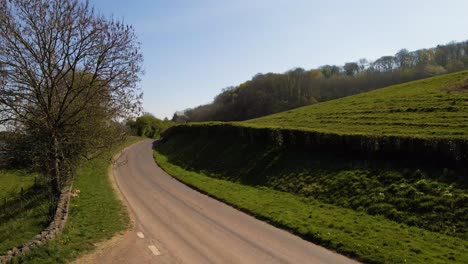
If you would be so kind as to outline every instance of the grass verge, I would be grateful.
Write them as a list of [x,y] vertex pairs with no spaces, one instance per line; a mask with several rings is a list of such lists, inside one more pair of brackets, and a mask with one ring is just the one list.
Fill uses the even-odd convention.
[[167,157],[169,162],[190,171],[202,173],[207,176],[251,186],[264,186],[280,191],[315,199],[322,202],[363,212],[372,215],[381,215],[393,221],[468,240],[468,180],[462,171],[412,159],[406,160],[384,159],[367,159],[359,156],[345,155],[333,151],[308,149],[291,146],[279,147],[273,144],[264,144],[244,139],[238,136],[221,133],[197,133],[196,129],[192,128],[193,133],[187,132],[173,135],[158,144],[158,151]]
[[141,140],[141,138],[130,138],[123,144],[91,161],[87,162],[81,166],[77,173],[73,188],[81,190],[80,197],[71,199],[70,210],[70,214],[64,232],[56,239],[48,243],[44,246],[33,250],[25,256],[14,260],[14,263],[32,263],[36,264],[45,263],[63,263],[75,259],[81,255],[95,248],[95,243],[109,239],[116,233],[127,229],[129,222],[128,214],[114,191],[108,176],[108,169],[111,163],[111,158],[119,151],[125,147],[135,143]]
[[189,171],[168,162],[168,158],[162,154],[156,151],[154,155],[156,162],[166,171],[181,181],[197,189],[231,205],[279,227],[284,228],[308,240],[368,263],[468,263],[468,241],[461,239],[397,223],[380,216],[371,216],[364,213],[320,202],[314,199],[278,191],[265,187],[254,187],[219,179],[212,178],[200,173]]
[[[49,219],[49,208],[48,197],[43,187],[33,186],[34,182],[35,174],[19,170],[0,170],[0,255],[2,255],[12,248],[16,246],[20,245],[29,240],[39,233],[48,225]],[[20,192],[21,188],[25,189],[23,199],[20,198]],[[7,202],[5,210],[5,198]]]

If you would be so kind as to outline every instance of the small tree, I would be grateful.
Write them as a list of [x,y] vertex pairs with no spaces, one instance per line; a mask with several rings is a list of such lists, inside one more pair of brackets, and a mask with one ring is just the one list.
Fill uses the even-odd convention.
[[139,112],[141,93],[137,86],[141,72],[142,56],[133,28],[122,23],[96,14],[87,2],[76,0],[0,0],[0,61],[2,76],[0,90],[0,124],[7,127],[18,135],[23,143],[27,142],[27,153],[34,165],[48,177],[54,190],[58,192],[69,176],[80,156],[87,156],[123,138],[118,121]]

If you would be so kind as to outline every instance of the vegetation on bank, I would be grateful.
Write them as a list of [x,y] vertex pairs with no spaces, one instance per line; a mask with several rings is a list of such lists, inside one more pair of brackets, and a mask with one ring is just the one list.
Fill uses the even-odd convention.
[[133,119],[127,120],[126,124],[130,129],[132,135],[154,139],[160,138],[161,134],[169,128],[173,126],[175,123],[166,119],[165,120],[161,120],[157,118],[153,115],[149,113],[144,113],[142,116],[138,117],[134,120]]
[[389,159],[377,160],[367,159],[361,156],[345,155],[331,151],[320,151],[291,146],[280,146],[259,142],[253,144],[249,141],[228,133],[201,133],[194,127],[185,133],[173,134],[159,145],[158,151],[167,157],[168,161],[177,166],[212,177],[253,186],[264,186],[343,207],[374,215],[380,215],[397,222],[468,239],[468,183],[463,170],[456,167],[440,167],[436,164],[431,164],[408,160]]
[[[68,220],[64,232],[56,239],[47,243],[45,246],[34,249],[27,255],[14,260],[14,263],[63,263],[75,259],[81,255],[95,248],[96,243],[110,238],[118,232],[123,231],[128,227],[129,221],[128,214],[113,189],[112,185],[108,176],[109,168],[113,156],[125,147],[142,140],[142,138],[131,137],[124,143],[101,155],[95,159],[86,162],[80,165],[74,182],[73,189],[81,190],[79,196],[72,199],[70,205],[70,211]],[[18,222],[23,225],[21,218]]]
[[397,223],[380,216],[371,216],[363,212],[347,209],[321,202],[316,199],[279,191],[264,187],[250,186],[208,176],[203,172],[189,171],[172,163],[171,159],[160,152],[155,150],[155,159],[162,168],[181,181],[199,190],[277,226],[287,229],[304,238],[365,262],[374,263],[466,263],[468,259],[468,244],[467,240],[429,231],[419,228]]
[[356,134],[376,136],[396,136],[442,138],[459,138],[468,139],[468,70],[455,73],[421,80],[383,88],[378,90],[318,104],[238,123],[245,126],[292,129],[339,134]]

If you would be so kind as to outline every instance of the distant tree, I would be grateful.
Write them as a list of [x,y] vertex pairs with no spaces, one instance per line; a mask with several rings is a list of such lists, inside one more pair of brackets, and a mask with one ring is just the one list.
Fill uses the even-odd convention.
[[126,122],[127,124],[134,135],[151,138],[159,138],[164,131],[170,127],[174,125],[174,123],[166,118],[163,120],[156,118],[153,114],[149,113],[145,113],[134,120],[132,119]]
[[[188,121],[189,120],[184,112],[178,112],[174,113],[174,114],[171,120],[171,121],[177,123],[184,123]],[[188,111],[187,109],[186,111]]]
[[345,74],[349,76],[352,76],[359,72],[359,68],[360,69],[358,64],[354,62],[349,62],[351,63],[346,63],[343,67]]
[[363,58],[359,59],[358,63],[359,67],[359,71],[362,72],[369,66],[369,63],[367,59]]
[[462,61],[458,59],[450,59],[447,63],[447,64],[446,68],[448,72],[454,72],[459,71],[464,69],[464,65],[463,61]]
[[435,51],[434,57],[435,63],[439,65],[444,67],[446,66],[449,59],[448,55],[444,47],[440,46],[438,46]]
[[395,60],[398,67],[403,68],[407,68],[412,66],[413,64],[413,58],[409,51],[406,49],[402,49],[396,53],[395,56]]
[[380,58],[373,63],[373,68],[381,72],[390,72],[394,69],[395,63],[395,58],[392,56],[384,56]]
[[462,61],[464,65],[464,69],[467,68],[468,68],[468,56],[464,55],[466,56],[464,56],[459,60]]
[[320,79],[324,78],[324,76],[322,72],[323,71],[321,71],[317,69],[313,69],[315,70],[310,70],[309,72],[309,76],[314,79]]
[[423,68],[427,65],[432,65],[435,63],[434,60],[434,50],[432,49],[424,49],[416,51],[416,63],[419,68]]
[[319,68],[322,72],[322,73],[326,78],[330,78],[332,76],[340,74],[341,69],[340,68],[340,67],[333,65],[324,65]]
[[445,68],[439,65],[426,65],[424,69],[424,73],[429,76],[434,76],[446,73],[447,72]]
[[0,0],[0,63],[3,67],[4,75],[3,85],[0,90],[0,109],[1,125],[10,127],[27,145],[25,156],[30,156],[35,165],[50,181],[54,191],[57,192],[72,174],[74,167],[81,155],[87,157],[123,138],[123,131],[118,121],[139,112],[141,95],[137,85],[141,71],[142,55],[132,27],[96,14],[86,1],[72,0],[29,1],[25,0]]

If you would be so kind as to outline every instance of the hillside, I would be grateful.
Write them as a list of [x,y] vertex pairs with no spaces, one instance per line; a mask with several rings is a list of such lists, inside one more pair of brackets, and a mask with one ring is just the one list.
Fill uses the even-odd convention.
[[[259,73],[239,85],[225,88],[214,99],[212,103],[185,110],[174,114],[173,122],[242,121],[257,118],[297,108],[374,90],[389,86],[468,69],[468,41],[457,43],[453,42],[446,45],[439,45],[433,48],[417,50],[411,52],[405,49],[400,50],[393,56],[384,56],[372,62],[363,59],[353,62],[348,62],[341,66],[335,65],[324,65],[314,69],[295,68],[283,73]],[[395,109],[405,111],[408,109]]]
[[[425,263],[429,260],[434,263],[466,263],[468,239],[468,95],[467,86],[468,72],[464,71],[390,87],[244,122],[224,123],[193,123],[172,127],[164,133],[163,140],[156,146],[155,159],[165,169],[181,180],[250,213],[302,236],[307,239],[371,263],[397,263],[402,262]],[[314,215],[324,209],[330,214],[330,218],[318,220]],[[361,220],[371,233],[359,232],[344,240],[347,234],[363,228]],[[449,251],[445,245],[429,241],[437,241],[442,238],[451,244]],[[382,227],[387,224],[392,231],[383,231]],[[412,235],[399,242],[409,231]],[[449,253],[456,248],[460,255]],[[302,204],[298,207],[291,207],[292,203]],[[341,215],[343,209],[350,211]],[[261,196],[268,200],[257,200]]]
[[459,138],[468,139],[468,70],[455,73],[392,86],[361,94],[321,103],[239,123],[245,126],[293,129],[339,134],[348,134],[424,137],[449,138]]

